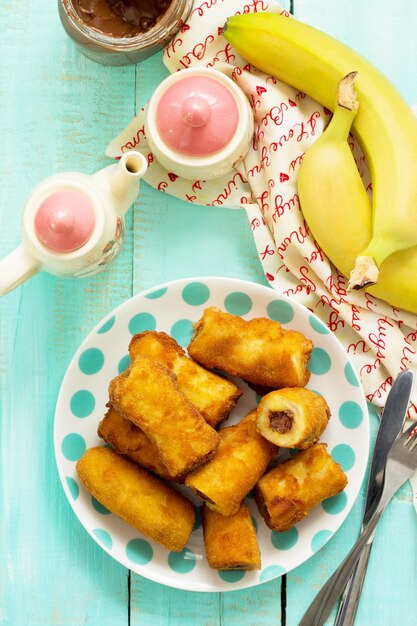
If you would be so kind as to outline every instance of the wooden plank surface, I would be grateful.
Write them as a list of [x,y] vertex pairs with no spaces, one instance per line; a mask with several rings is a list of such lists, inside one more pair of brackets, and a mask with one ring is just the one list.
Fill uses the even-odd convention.
[[[131,234],[122,254],[105,277],[64,281],[43,273],[0,301],[0,401],[1,423],[1,604],[0,623],[12,626],[71,624],[128,624],[128,577],[125,569],[109,557],[89,538],[69,507],[57,475],[53,447],[53,416],[59,385],[72,354],[83,338],[104,314],[131,295],[132,239]],[[128,122],[134,110],[135,68],[105,68],[94,66],[76,51],[59,24],[55,3],[22,0],[0,4],[0,23],[2,27],[0,77],[1,137],[0,244],[2,256],[19,242],[19,223],[22,206],[32,187],[44,177],[57,171],[74,170],[93,172],[107,162],[102,155],[109,136],[117,133],[120,125]],[[129,215],[129,231],[133,218]]]
[[[284,579],[269,582],[253,589],[223,594],[195,594],[167,588],[132,574],[109,557],[88,536],[72,512],[59,483],[53,452],[53,415],[59,386],[72,355],[86,334],[104,315],[131,295],[166,280],[195,275],[223,275],[265,282],[244,212],[187,205],[155,191],[143,184],[141,197],[127,217],[127,237],[122,253],[106,273],[85,280],[63,280],[42,273],[0,301],[0,376],[1,464],[0,623],[9,626],[56,626],[86,624],[94,626],[200,626],[295,625],[311,599],[348,550],[358,532],[364,491],[342,528],[323,550]],[[108,163],[103,154],[108,141],[124,127],[166,73],[159,54],[135,67],[109,68],[92,63],[79,54],[59,24],[55,1],[5,0],[0,3],[1,40],[0,89],[0,163],[3,180],[0,189],[0,257],[13,249],[19,241],[19,218],[26,196],[37,182],[51,173],[66,170],[93,172]],[[390,77],[410,102],[417,102],[417,83],[415,78],[417,7],[411,0],[401,2],[346,0],[293,0],[295,15],[347,42],[368,57]],[[415,563],[417,522],[408,487],[403,489],[389,508],[380,526],[357,622],[361,626],[417,623],[412,604],[416,581]]]

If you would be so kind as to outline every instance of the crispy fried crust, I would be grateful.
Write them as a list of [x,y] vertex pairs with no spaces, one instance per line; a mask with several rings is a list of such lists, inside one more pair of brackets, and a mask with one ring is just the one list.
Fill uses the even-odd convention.
[[202,510],[202,521],[206,553],[209,566],[214,569],[229,570],[256,570],[261,568],[261,558],[256,536],[256,532],[246,504],[243,501],[235,515],[225,516],[203,505]]
[[303,388],[293,387],[295,388],[285,388],[271,392],[262,398],[257,409],[257,427],[263,436],[279,447],[304,449],[316,443],[327,425],[330,417],[330,410],[324,398],[313,391]]
[[108,410],[98,427],[98,435],[106,441],[118,453],[126,456],[137,464],[167,480],[173,480],[173,478],[166,469],[161,459],[158,451],[154,443],[147,437],[143,431],[128,420],[124,418],[124,416],[110,405]]
[[134,336],[131,340],[128,351],[132,362],[139,356],[144,356],[150,358],[167,367],[176,375],[179,387],[208,423],[214,428],[226,419],[236,403],[242,392],[235,384],[205,369],[191,359],[187,357],[184,351],[175,340],[165,333],[153,331],[146,331]]
[[346,476],[340,466],[332,458],[326,449],[326,444],[319,443],[300,452],[289,460],[278,465],[263,476],[256,485],[255,495],[259,510],[264,518],[267,525],[272,530],[283,531],[287,530],[306,517],[313,508],[324,500],[335,495],[344,489],[348,481]]
[[241,502],[266,470],[268,464],[277,451],[277,447],[261,436],[256,427],[256,411],[254,410],[247,415],[241,422],[234,426],[224,428],[219,431],[220,443],[216,453],[212,460],[186,476],[185,482],[197,495],[203,499],[210,508],[224,515],[231,515],[237,512]]
[[266,318],[255,318],[247,321],[239,317],[221,311],[213,306],[204,311],[203,317],[195,324],[195,333],[188,347],[188,351],[191,357],[209,369],[217,368],[255,384],[276,389],[284,387],[302,387],[307,384],[310,374],[307,365],[313,345],[301,332],[283,329],[279,323]]
[[179,478],[211,458],[216,450],[219,442],[219,434],[206,423],[202,416],[181,391],[172,372],[166,367],[143,356],[135,360],[126,371],[112,380],[109,389],[110,400],[113,406],[128,419],[144,431],[155,445],[162,461],[170,475]]
[[139,531],[162,545],[169,550],[180,551],[184,548],[192,531],[195,520],[194,507],[188,499],[145,470],[107,448],[98,447],[88,449],[77,463],[76,468],[80,479],[86,489],[102,504],[116,515]]

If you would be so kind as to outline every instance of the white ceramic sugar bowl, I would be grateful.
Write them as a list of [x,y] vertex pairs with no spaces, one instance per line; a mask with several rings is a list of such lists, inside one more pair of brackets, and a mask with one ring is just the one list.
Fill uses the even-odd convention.
[[200,179],[208,180],[222,176],[232,170],[248,151],[253,134],[254,124],[252,111],[246,96],[233,80],[220,71],[202,67],[181,70],[169,76],[156,89],[147,106],[145,125],[146,138],[155,157],[165,168],[183,178],[195,180]]

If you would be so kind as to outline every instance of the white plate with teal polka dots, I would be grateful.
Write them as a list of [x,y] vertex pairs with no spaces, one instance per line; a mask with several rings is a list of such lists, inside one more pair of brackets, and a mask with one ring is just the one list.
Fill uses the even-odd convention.
[[[369,448],[369,426],[365,397],[357,376],[342,346],[322,322],[303,306],[267,287],[235,279],[206,277],[174,281],[146,291],[130,299],[112,312],[96,326],[83,342],[71,362],[62,383],[56,407],[54,436],[57,465],[65,493],[78,518],[96,542],[115,559],[133,571],[154,581],[181,589],[199,591],[224,591],[250,587],[277,577],[299,566],[322,547],[338,529],[347,516],[359,492],[365,472]],[[267,528],[252,497],[246,498],[257,529],[257,536],[262,558],[262,570],[255,572],[228,571],[220,572],[210,569],[205,559],[203,535],[197,508],[197,521],[186,548],[180,553],[169,552],[118,519],[90,496],[80,484],[75,469],[76,462],[88,447],[104,444],[97,436],[97,425],[105,413],[109,381],[129,365],[127,350],[132,334],[149,329],[168,332],[183,348],[187,346],[192,334],[192,325],[209,305],[248,318],[266,316],[278,321],[286,328],[299,330],[312,340],[315,346],[309,362],[311,377],[308,387],[322,394],[330,406],[332,417],[322,437],[334,459],[341,464],[349,479],[346,490],[315,508],[310,516],[285,533],[272,532]],[[226,425],[234,423],[256,406],[257,396],[243,381],[234,379],[244,392]]]

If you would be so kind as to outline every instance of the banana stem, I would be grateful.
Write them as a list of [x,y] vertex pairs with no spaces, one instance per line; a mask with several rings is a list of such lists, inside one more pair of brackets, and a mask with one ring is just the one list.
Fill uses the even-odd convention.
[[357,75],[357,71],[352,71],[341,79],[338,86],[337,100],[333,116],[326,131],[327,139],[333,139],[337,141],[346,141],[350,132],[353,121],[358,112],[359,104],[354,87],[354,81]]
[[351,271],[347,289],[349,291],[353,289],[357,290],[369,286],[376,284],[379,274],[379,270],[374,260],[371,256],[358,256],[356,260],[355,266]]
[[358,72],[357,71],[353,71],[344,76],[344,77],[339,83],[338,89],[337,100],[337,105],[345,108],[349,110],[358,110],[359,104],[354,86],[354,82],[357,76]]
[[379,268],[385,259],[397,250],[397,243],[395,238],[385,237],[373,237],[363,251],[361,256],[358,256],[356,261],[355,266],[351,272],[348,288],[359,289],[376,283],[379,275]]

